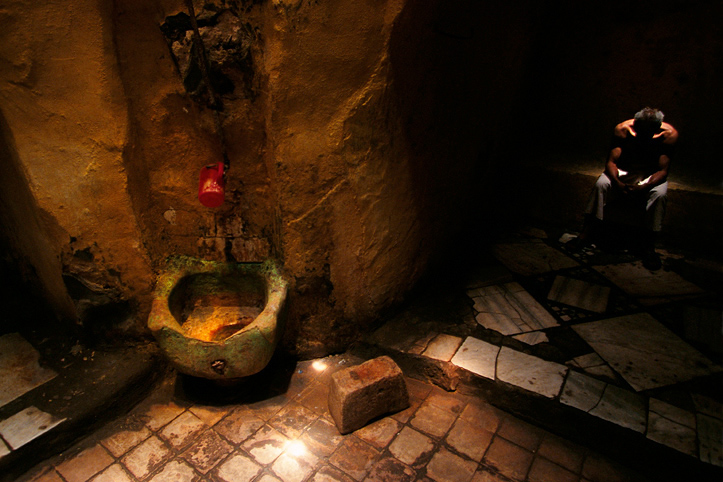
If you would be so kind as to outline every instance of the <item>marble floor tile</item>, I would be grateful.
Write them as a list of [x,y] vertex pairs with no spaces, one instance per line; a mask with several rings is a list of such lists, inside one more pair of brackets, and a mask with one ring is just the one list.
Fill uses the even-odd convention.
[[606,383],[602,381],[583,374],[576,371],[570,370],[566,379],[560,398],[561,403],[578,409],[583,411],[588,412],[598,405],[601,399],[605,389]]
[[568,305],[597,313],[602,313],[606,311],[610,294],[610,288],[608,287],[576,279],[558,275],[555,278],[547,299]]
[[246,455],[241,453],[236,453],[223,462],[219,467],[217,474],[217,478],[222,482],[249,482],[254,479],[261,472],[263,468]]
[[465,482],[470,481],[477,468],[477,463],[460,457],[443,448],[436,452],[427,466],[427,475],[434,480],[438,482]]
[[482,377],[495,380],[496,360],[501,347],[496,346],[472,337],[467,337],[450,362],[455,365]]
[[399,432],[401,428],[401,424],[390,417],[385,417],[370,424],[356,431],[355,435],[378,449],[384,449]]
[[441,437],[445,435],[455,421],[456,417],[454,413],[444,410],[425,401],[419,408],[410,422],[414,428],[434,437]]
[[425,435],[409,427],[404,427],[391,444],[389,450],[395,458],[408,465],[413,467],[423,462],[431,455],[435,448],[432,439]]
[[475,317],[478,323],[485,328],[494,330],[506,335],[512,335],[544,329],[559,325],[553,316],[516,282],[500,285],[478,288],[466,291],[474,302],[474,310],[478,313]]
[[628,294],[638,299],[642,304],[652,305],[677,299],[703,294],[703,290],[694,284],[689,282],[676,273],[671,271],[660,270],[652,272],[643,267],[640,262],[616,264],[595,267],[596,270]]
[[579,266],[576,261],[539,240],[530,240],[532,241],[521,243],[497,244],[493,249],[494,255],[510,270],[521,275],[528,276]]
[[18,333],[11,333],[0,336],[0,407],[3,406],[33,389],[54,378],[57,374],[52,370],[39,366],[39,352]]
[[697,428],[699,444],[699,456],[701,461],[721,467],[723,467],[723,421],[698,412],[697,417]]
[[260,429],[250,438],[245,441],[242,446],[249,453],[261,464],[268,464],[274,461],[283,451],[289,439],[281,433],[267,425],[265,425]]
[[16,450],[31,441],[54,428],[65,420],[57,417],[49,413],[44,412],[33,406],[31,406],[0,422],[0,435],[5,440],[12,450]]
[[[375,463],[369,474],[364,480],[364,482],[413,482],[416,478],[416,474],[415,470],[404,464],[400,461],[391,456],[387,456]],[[342,479],[334,479],[335,482]]]
[[546,361],[503,346],[497,360],[497,378],[502,381],[539,394],[549,398],[554,398],[560,393],[568,368],[563,365]]
[[113,464],[114,460],[106,450],[99,444],[85,450],[71,458],[64,461],[55,468],[63,477],[67,482],[85,482],[91,477],[97,474]]
[[444,334],[439,334],[430,341],[426,348],[422,353],[422,355],[430,358],[446,362],[450,360],[454,355],[462,342],[462,338]]
[[695,414],[689,411],[670,404],[666,402],[653,398],[649,399],[649,408],[650,412],[653,412],[674,422],[692,429],[696,429],[696,421]]
[[372,467],[380,452],[365,442],[355,436],[349,436],[344,439],[342,444],[329,459],[329,462],[356,480],[360,482]]
[[645,433],[647,422],[647,412],[645,399],[641,396],[635,393],[613,385],[607,384],[600,401],[595,407],[588,412],[592,415],[640,433]]
[[647,438],[654,441],[672,448],[686,454],[696,456],[698,452],[696,429],[675,422],[655,412],[650,409],[648,416]]
[[186,411],[175,419],[162,430],[159,434],[162,438],[176,449],[180,449],[186,446],[207,427],[202,420],[201,420],[190,411]]
[[447,436],[446,439],[447,444],[458,452],[465,455],[479,463],[492,440],[493,433],[483,429],[477,424],[473,423],[461,418],[459,418]]
[[154,435],[149,438],[124,456],[121,461],[126,468],[138,479],[143,479],[163,465],[173,455],[169,447],[160,439]]
[[537,345],[537,344],[549,342],[547,335],[541,331],[535,331],[537,332],[522,333],[524,334],[514,335],[513,338],[524,343],[528,345]]
[[164,466],[162,470],[153,477],[151,478],[149,482],[195,482],[198,478],[196,473],[186,462],[179,460],[173,460]]
[[665,386],[690,380],[697,377],[709,375],[721,371],[721,367],[716,365],[673,333],[646,312],[576,325],[572,328],[619,374],[636,390],[640,391]]

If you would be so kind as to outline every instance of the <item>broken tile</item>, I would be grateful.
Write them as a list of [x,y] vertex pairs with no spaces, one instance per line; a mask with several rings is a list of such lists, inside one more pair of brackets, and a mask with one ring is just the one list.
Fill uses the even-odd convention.
[[186,411],[171,422],[159,433],[161,437],[175,448],[180,449],[187,445],[204,430],[206,429],[206,425],[199,418],[189,411]]
[[166,444],[154,435],[149,438],[122,458],[121,462],[133,475],[139,479],[143,479],[162,465],[165,460],[171,457],[172,453]]
[[116,457],[120,457],[128,451],[149,437],[152,433],[145,426],[141,426],[139,429],[133,430],[122,430],[117,432],[103,440],[101,442],[110,453]]
[[401,429],[401,424],[389,417],[387,417],[376,421],[354,432],[355,435],[379,449],[385,448]]
[[667,446],[684,453],[695,456],[698,452],[696,443],[697,437],[695,429],[682,425],[662,416],[650,410],[648,418],[647,438],[654,441]]
[[697,393],[693,393],[692,398],[697,411],[718,419],[723,421],[723,404],[720,402],[711,398]]
[[699,287],[687,281],[675,272],[662,270],[652,272],[643,267],[639,261],[634,263],[613,264],[594,268],[600,273],[631,296],[638,298],[640,302],[646,305],[652,305],[677,299],[685,298],[702,294],[704,293]]
[[697,428],[699,443],[699,456],[701,461],[721,467],[723,467],[723,421],[698,412],[697,417]]
[[449,361],[453,356],[462,342],[462,338],[444,334],[440,334],[431,340],[422,354],[423,356],[442,361]]
[[497,362],[497,378],[502,381],[539,394],[549,398],[554,398],[560,393],[568,368],[562,365],[544,360],[506,347],[502,347]]
[[214,428],[217,432],[233,443],[238,444],[243,442],[255,433],[258,429],[264,425],[264,421],[254,415],[250,410],[244,409],[240,409],[234,411],[218,422]]
[[[91,478],[91,482],[133,482],[131,477],[126,473],[121,464],[115,463],[103,471],[92,479]],[[183,482],[182,479],[174,479],[174,482]]]
[[496,358],[501,348],[497,346],[472,337],[467,337],[451,361],[455,365],[467,370],[477,375],[493,380],[495,379]]
[[586,453],[586,449],[569,441],[549,433],[546,433],[537,451],[537,454],[575,473],[579,473],[581,469]]
[[319,416],[313,412],[297,402],[292,401],[288,404],[273,417],[267,423],[288,437],[294,439],[299,437],[308,426],[316,420]]
[[176,459],[166,464],[161,471],[148,481],[150,482],[195,482],[198,478],[195,471],[186,462]]
[[565,363],[571,366],[574,366],[585,369],[583,368],[595,367],[606,364],[605,362],[598,354],[593,352],[588,354],[576,357]]
[[384,457],[373,466],[369,474],[364,480],[364,482],[411,482],[415,480],[416,472],[411,468],[393,457]]
[[44,368],[39,365],[40,356],[36,349],[18,333],[11,333],[0,336],[0,407],[3,406],[33,389],[56,377],[57,373],[50,369]]
[[[305,431],[300,440],[304,443],[307,448],[316,454],[323,457],[327,457],[333,453],[345,438],[338,431],[334,423],[324,418],[319,418]],[[376,425],[375,423],[357,431],[357,433]]]
[[545,459],[540,457],[536,457],[533,462],[528,475],[527,480],[529,482],[546,482],[550,481],[559,482],[578,482],[579,479],[577,475],[564,468]]
[[282,454],[276,459],[271,467],[275,474],[279,476],[284,482],[301,482],[307,478],[313,471],[318,461],[317,457],[311,453],[303,449],[301,450],[288,450]]
[[573,329],[619,374],[636,390],[640,391],[687,381],[694,378],[720,372],[722,369],[686,343],[646,312],[575,325]]
[[182,457],[201,473],[205,474],[210,470],[222,459],[234,449],[227,443],[214,431],[209,429],[204,432],[190,447],[183,452]]
[[443,448],[436,452],[427,466],[427,475],[438,482],[465,482],[471,480],[477,468],[477,463],[462,458],[454,454]]
[[31,406],[0,422],[0,434],[12,450],[16,450],[31,441],[54,428],[66,419],[60,419],[51,414],[44,412],[33,406]]
[[172,402],[164,404],[154,404],[149,407],[142,416],[146,421],[146,425],[151,431],[156,431],[171,421],[184,412],[184,408]]
[[474,309],[478,314],[474,317],[480,325],[488,329],[494,330],[506,335],[511,335],[539,330],[559,325],[552,315],[517,283],[513,282],[502,285],[485,287],[467,291],[474,302]]
[[85,482],[90,478],[110,466],[115,461],[101,445],[95,445],[73,457],[64,461],[55,468],[67,482]]
[[560,402],[566,405],[571,406],[583,411],[588,412],[596,406],[600,402],[607,383],[574,371],[569,371],[560,398]]
[[650,412],[653,412],[674,422],[692,429],[696,429],[696,423],[695,414],[657,399],[651,398],[649,401],[649,408]]
[[486,430],[477,425],[460,418],[456,422],[446,438],[447,444],[458,452],[467,456],[473,460],[480,462],[493,437],[493,433]]
[[281,433],[267,425],[265,425],[260,429],[250,438],[243,443],[243,448],[248,452],[260,463],[265,465],[274,461],[283,451],[289,439]]
[[610,291],[609,287],[604,286],[558,275],[555,278],[547,299],[568,305],[597,313],[604,313],[607,308]]
[[626,428],[642,433],[645,433],[647,419],[646,404],[644,398],[633,392],[608,384],[605,388],[601,399],[597,406],[588,412],[593,415]]
[[534,346],[535,345],[548,342],[549,340],[547,336],[544,332],[540,331],[524,333],[523,334],[515,335],[514,334],[513,338],[528,345]]
[[514,272],[525,276],[529,276],[567,268],[575,267],[579,265],[576,261],[539,240],[533,240],[523,243],[498,244],[494,246],[493,251],[494,255],[509,269]]
[[422,464],[430,456],[434,449],[434,443],[429,437],[409,427],[404,427],[391,444],[388,449],[397,459],[410,466],[415,467]]
[[372,466],[376,458],[380,452],[362,440],[354,436],[349,436],[344,439],[342,444],[329,459],[328,461],[356,480],[361,481]]
[[237,453],[232,456],[221,464],[217,472],[218,479],[223,482],[250,482],[261,472],[263,468],[244,454]]
[[532,463],[533,457],[532,453],[500,437],[495,437],[483,460],[483,463],[495,468],[498,472],[508,480],[520,481],[524,479]]
[[436,437],[442,437],[450,429],[456,418],[455,414],[447,411],[425,402],[419,408],[410,422],[413,427],[423,432]]

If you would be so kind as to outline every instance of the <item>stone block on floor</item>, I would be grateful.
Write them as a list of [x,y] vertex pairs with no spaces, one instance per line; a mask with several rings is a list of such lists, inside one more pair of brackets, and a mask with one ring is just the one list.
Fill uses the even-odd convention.
[[392,359],[386,356],[382,356],[368,361],[360,365],[341,370],[332,376],[328,402],[330,412],[340,433],[345,434],[361,428],[371,420],[385,414],[399,411],[409,407],[409,398],[403,374],[401,370]]

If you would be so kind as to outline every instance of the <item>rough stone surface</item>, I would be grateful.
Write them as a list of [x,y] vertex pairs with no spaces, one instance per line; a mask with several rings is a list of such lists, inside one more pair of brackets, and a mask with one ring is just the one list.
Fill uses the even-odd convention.
[[369,421],[384,414],[406,409],[409,405],[409,397],[402,371],[390,357],[382,356],[366,362],[360,365],[345,369],[333,374],[328,399],[329,410],[340,433],[345,434],[361,428]]

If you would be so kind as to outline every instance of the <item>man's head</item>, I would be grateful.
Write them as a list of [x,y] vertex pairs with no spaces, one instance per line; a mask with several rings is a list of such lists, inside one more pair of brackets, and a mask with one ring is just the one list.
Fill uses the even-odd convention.
[[647,107],[637,112],[634,116],[634,129],[637,135],[644,137],[651,137],[658,132],[663,122],[664,114],[660,110]]

